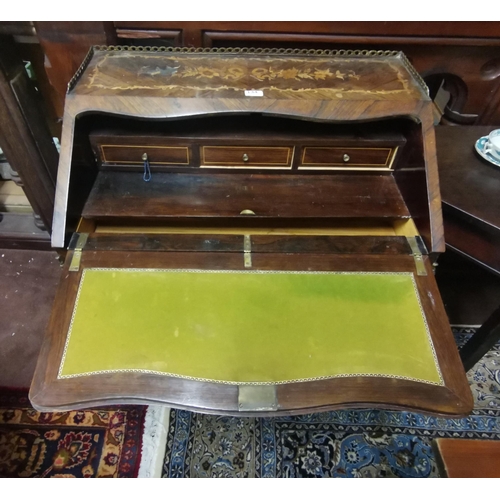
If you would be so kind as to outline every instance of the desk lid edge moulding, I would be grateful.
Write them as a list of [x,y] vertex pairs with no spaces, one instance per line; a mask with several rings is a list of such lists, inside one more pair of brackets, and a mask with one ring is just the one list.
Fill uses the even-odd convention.
[[[70,84],[66,102],[54,221],[53,245],[62,248],[73,234],[30,394],[31,403],[40,410],[60,410],[114,403],[164,404],[208,413],[237,415],[296,414],[346,407],[374,407],[412,409],[446,415],[464,415],[472,409],[472,397],[432,272],[431,254],[442,250],[443,241],[431,103],[424,84],[402,53],[357,51],[217,50],[105,48],[95,47]],[[141,160],[147,150],[143,176]],[[204,126],[217,127],[204,134]]]

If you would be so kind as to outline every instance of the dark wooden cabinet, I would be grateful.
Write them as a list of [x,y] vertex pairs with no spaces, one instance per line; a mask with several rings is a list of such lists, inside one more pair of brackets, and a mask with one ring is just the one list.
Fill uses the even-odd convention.
[[402,53],[247,51],[209,51],[95,48],[72,80],[66,100],[52,241],[55,247],[68,247],[66,263],[29,396],[35,407],[47,411],[120,402],[158,403],[210,413],[235,415],[296,414],[353,406],[413,409],[448,415],[463,415],[472,409],[472,397],[432,272],[432,261],[444,248],[433,122],[433,104],[421,78]]
[[58,155],[44,112],[40,95],[29,77],[21,53],[10,35],[0,35],[0,145],[11,168],[15,173],[14,177],[17,184],[21,186],[35,214],[37,226],[33,223],[33,214],[8,213],[0,214],[0,245],[4,248],[38,248],[49,249],[50,232],[52,225]]

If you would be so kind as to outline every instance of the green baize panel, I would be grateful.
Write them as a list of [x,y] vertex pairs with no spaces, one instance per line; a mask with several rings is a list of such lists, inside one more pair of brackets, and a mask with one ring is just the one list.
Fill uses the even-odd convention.
[[296,381],[360,375],[416,379],[433,384],[442,384],[434,353],[411,273],[367,273],[161,270],[135,269],[90,269],[84,270],[59,374],[60,378],[118,371],[144,371],[184,378],[239,384],[276,384]]

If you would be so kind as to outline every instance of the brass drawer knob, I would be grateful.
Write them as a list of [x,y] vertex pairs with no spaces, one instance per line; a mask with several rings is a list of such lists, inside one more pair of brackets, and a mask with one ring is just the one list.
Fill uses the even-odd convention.
[[249,156],[247,154],[243,154],[243,157],[242,158],[244,162],[250,161],[249,160]]
[[350,161],[350,156],[348,154],[344,154],[343,157],[343,161],[347,163],[348,162]]

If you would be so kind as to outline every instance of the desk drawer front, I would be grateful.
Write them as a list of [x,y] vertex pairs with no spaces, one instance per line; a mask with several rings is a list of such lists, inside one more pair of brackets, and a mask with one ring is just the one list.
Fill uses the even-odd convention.
[[390,169],[395,152],[397,148],[363,148],[349,147],[345,148],[339,147],[304,147],[301,162],[299,168],[317,169],[356,168],[379,169]]
[[227,146],[202,146],[200,153],[202,167],[242,168],[246,168],[250,167],[257,168],[270,168],[287,169],[291,168],[293,156],[294,147],[278,147],[238,146],[233,147]]
[[143,161],[142,156],[146,154],[151,165],[189,166],[191,156],[190,151],[188,146],[166,146],[128,145],[100,145],[102,162],[108,164],[142,165]]

